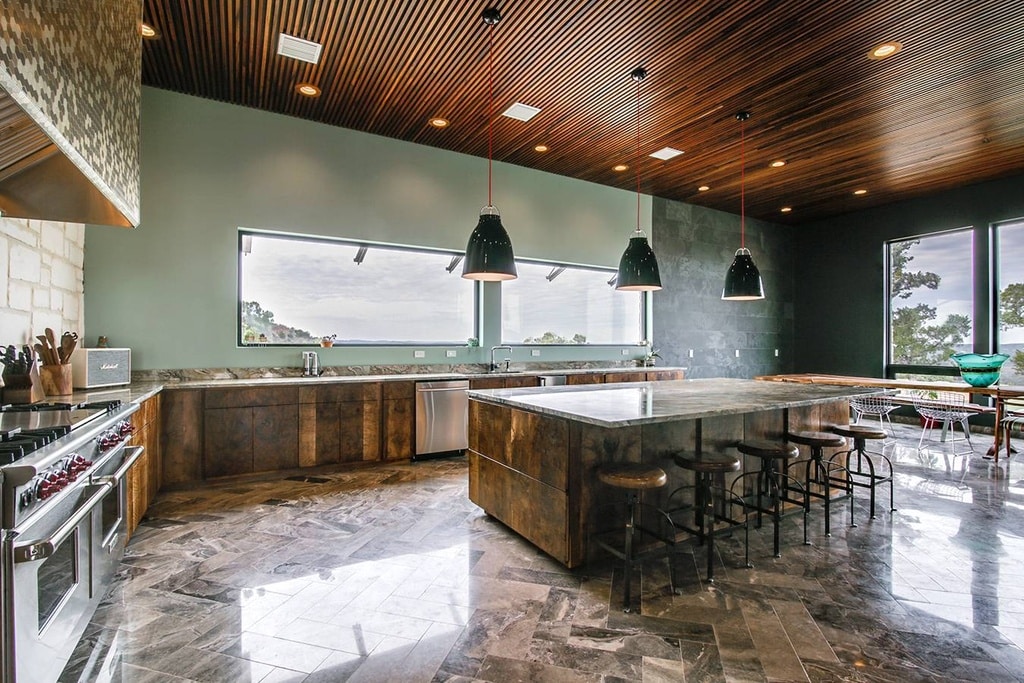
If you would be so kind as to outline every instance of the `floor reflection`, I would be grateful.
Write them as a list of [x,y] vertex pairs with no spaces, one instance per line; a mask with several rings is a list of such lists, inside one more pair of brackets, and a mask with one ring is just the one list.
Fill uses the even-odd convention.
[[1024,681],[1024,466],[1017,459],[997,465],[980,457],[992,437],[974,435],[976,456],[951,458],[940,441],[918,449],[919,427],[897,423],[896,438],[883,446],[896,463],[896,513],[867,521],[867,495],[857,498],[859,527],[849,529],[846,505],[833,509],[833,537],[823,537],[819,502],[810,519],[812,545],[804,547],[797,515],[784,519],[782,558],[772,558],[770,525],[751,534],[753,569],[743,568],[741,538],[722,538],[715,585],[703,583],[703,549],[683,549],[676,595],[671,591],[664,561],[645,564],[634,589],[643,597],[640,615],[619,611],[622,575],[611,560],[570,573],[477,509],[467,500],[465,459],[457,458],[288,480],[162,493],[133,540],[115,584],[86,632],[61,681],[213,681],[317,683],[323,681],[839,681]]

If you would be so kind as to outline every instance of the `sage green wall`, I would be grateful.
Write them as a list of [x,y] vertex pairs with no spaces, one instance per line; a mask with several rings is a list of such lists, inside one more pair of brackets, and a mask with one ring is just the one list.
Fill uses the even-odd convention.
[[[111,345],[132,347],[134,369],[298,366],[298,349],[238,348],[236,344],[237,288],[237,228],[244,227],[463,250],[486,197],[486,160],[479,158],[151,88],[143,88],[141,222],[134,231],[89,225],[86,230],[85,267],[86,340],[92,345],[98,335],[108,335]],[[632,193],[507,164],[494,163],[494,198],[519,256],[615,267],[634,224],[635,197]],[[426,348],[426,358],[414,360],[412,348],[337,348],[321,352],[323,364],[483,362],[484,351],[459,348],[457,359],[445,358],[445,348]],[[540,358],[530,358],[527,349],[517,351],[516,360],[622,360],[621,348],[543,349]],[[652,203],[645,195],[643,217],[649,223]],[[486,324],[483,346],[496,343]]]

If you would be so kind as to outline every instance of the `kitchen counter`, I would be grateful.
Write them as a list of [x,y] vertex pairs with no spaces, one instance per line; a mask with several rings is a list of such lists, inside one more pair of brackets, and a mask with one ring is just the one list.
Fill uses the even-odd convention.
[[[622,498],[622,492],[601,483],[593,471],[606,462],[640,462],[661,467],[668,475],[667,486],[643,493],[644,502],[665,508],[670,491],[692,483],[692,474],[675,465],[674,453],[735,453],[739,441],[762,439],[781,441],[787,431],[821,431],[849,423],[849,397],[880,392],[877,388],[793,384],[734,379],[698,379],[623,384],[470,391],[469,454],[469,496],[474,503],[568,567],[578,567],[588,560],[588,531],[604,531],[622,523],[602,504]],[[758,459],[744,458],[743,471],[750,472],[761,466]],[[726,487],[741,473],[725,474]],[[809,456],[806,446],[801,448],[803,460]],[[825,449],[827,457],[839,449]]]
[[379,373],[353,374],[328,374],[318,377],[306,377],[301,375],[240,377],[230,376],[218,376],[199,379],[162,379],[152,381],[168,389],[183,388],[193,389],[235,387],[251,387],[281,385],[316,385],[357,382],[426,381],[440,381],[444,380],[531,377],[546,375],[564,375],[609,374],[647,372],[686,372],[684,367],[639,367],[613,366],[615,367],[518,369],[506,372],[494,371],[467,372]]
[[878,389],[839,386],[772,383],[753,380],[718,378],[604,385],[571,386],[469,391],[469,397],[473,399],[605,427],[623,427],[736,414],[813,405],[825,401],[843,399],[856,395],[878,393]]

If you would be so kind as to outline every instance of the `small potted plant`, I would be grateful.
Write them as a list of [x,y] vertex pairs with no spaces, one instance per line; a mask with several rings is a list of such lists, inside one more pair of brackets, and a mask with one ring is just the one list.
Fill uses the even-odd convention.
[[640,367],[653,367],[656,363],[656,359],[661,358],[658,349],[650,348],[641,360],[637,361]]
[[321,347],[326,348],[331,348],[337,337],[336,333],[331,335],[321,337],[320,343]]

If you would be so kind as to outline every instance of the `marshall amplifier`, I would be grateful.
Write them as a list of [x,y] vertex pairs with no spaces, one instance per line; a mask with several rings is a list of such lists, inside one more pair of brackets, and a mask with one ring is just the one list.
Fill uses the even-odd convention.
[[72,368],[73,388],[78,389],[87,389],[130,384],[131,380],[131,348],[80,348],[72,358]]

